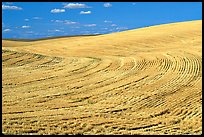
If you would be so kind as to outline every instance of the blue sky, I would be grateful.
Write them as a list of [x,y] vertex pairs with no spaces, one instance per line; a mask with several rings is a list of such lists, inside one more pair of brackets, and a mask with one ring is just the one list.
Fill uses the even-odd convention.
[[188,21],[193,20],[202,20],[202,2],[2,2],[2,38],[39,38],[56,36],[75,35],[100,34],[104,34],[116,32],[148,26],[176,22]]

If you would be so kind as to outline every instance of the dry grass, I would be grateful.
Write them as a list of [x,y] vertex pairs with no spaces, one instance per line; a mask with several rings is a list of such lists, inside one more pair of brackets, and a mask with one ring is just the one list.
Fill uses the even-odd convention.
[[162,25],[110,34],[97,36],[77,37],[61,38],[28,42],[10,41],[3,40],[2,55],[2,120],[2,129],[4,134],[202,134],[202,66],[202,21],[186,22]]

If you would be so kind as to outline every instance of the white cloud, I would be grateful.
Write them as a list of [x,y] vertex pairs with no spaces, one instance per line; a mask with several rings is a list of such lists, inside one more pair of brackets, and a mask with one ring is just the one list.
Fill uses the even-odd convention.
[[54,30],[48,30],[48,32],[65,32],[62,30],[56,29]]
[[91,11],[81,11],[80,14],[91,14]]
[[78,26],[75,26],[73,27],[70,28],[77,29],[81,27]]
[[54,13],[60,13],[65,12],[65,9],[53,9],[49,12]]
[[40,17],[34,17],[32,18],[38,20],[39,19],[43,19]]
[[78,22],[68,21],[70,20],[65,20],[64,23],[65,24],[69,25],[74,24],[78,24]]
[[53,30],[56,32],[64,32],[64,31],[56,29],[57,30]]
[[5,10],[22,10],[22,8],[20,7],[14,6],[2,5],[2,9]]
[[104,22],[107,23],[112,23],[112,21],[105,20]]
[[5,29],[2,31],[6,32],[10,32],[12,30],[10,29]]
[[101,33],[95,32],[97,33],[92,33],[96,35],[100,34]]
[[64,8],[76,9],[77,8],[90,8],[90,7],[84,4],[78,3],[70,3],[68,4],[64,4]]
[[34,32],[32,31],[27,31],[24,33],[30,34],[34,34]]
[[112,5],[110,3],[106,3],[105,2],[104,7],[111,7]]
[[109,28],[103,28],[101,29],[107,30]]
[[29,19],[24,19],[24,21],[29,21]]
[[88,35],[92,33],[89,31],[81,31],[80,33],[83,35]]
[[51,20],[51,22],[62,23],[65,21],[59,20]]
[[77,22],[76,22],[68,20],[51,20],[51,22],[59,23],[63,23],[68,25],[77,24],[79,23]]
[[23,26],[20,28],[26,28],[24,29],[29,28],[30,28],[30,26]]
[[87,27],[93,27],[97,25],[95,24],[86,24],[88,25],[83,25]]
[[113,26],[113,27],[118,25],[115,24],[110,25]]
[[55,20],[56,23],[63,23],[65,21],[59,20]]
[[129,28],[126,27],[117,27],[116,30],[125,30]]

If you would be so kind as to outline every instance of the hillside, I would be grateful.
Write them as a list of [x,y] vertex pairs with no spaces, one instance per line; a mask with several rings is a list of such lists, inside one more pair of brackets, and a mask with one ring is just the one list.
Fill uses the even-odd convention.
[[140,134],[144,135],[149,134],[202,134],[202,20],[181,22],[148,27],[103,35],[92,36],[66,37],[52,39],[31,41],[18,41],[2,40],[2,129],[4,134]]

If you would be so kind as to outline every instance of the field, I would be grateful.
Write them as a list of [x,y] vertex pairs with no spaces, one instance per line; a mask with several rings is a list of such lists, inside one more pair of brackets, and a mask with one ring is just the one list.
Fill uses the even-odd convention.
[[182,22],[153,26],[109,34],[94,36],[65,37],[53,39],[47,39],[32,41],[20,41],[2,40],[2,129],[4,134],[106,134],[139,134],[143,135],[152,134],[202,134],[202,20]]

